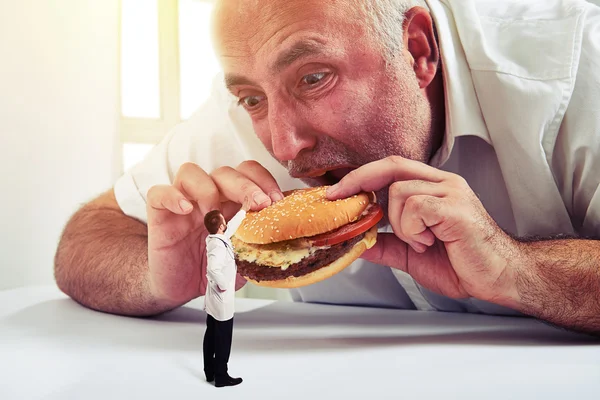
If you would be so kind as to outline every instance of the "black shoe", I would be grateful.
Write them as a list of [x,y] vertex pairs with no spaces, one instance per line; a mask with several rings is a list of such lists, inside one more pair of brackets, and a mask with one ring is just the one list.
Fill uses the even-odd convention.
[[205,372],[205,374],[207,382],[211,382],[215,380],[215,374],[213,373],[209,373]]
[[242,383],[242,378],[235,378],[228,376],[226,376],[222,378],[216,378],[215,382],[215,386],[217,387],[234,386]]

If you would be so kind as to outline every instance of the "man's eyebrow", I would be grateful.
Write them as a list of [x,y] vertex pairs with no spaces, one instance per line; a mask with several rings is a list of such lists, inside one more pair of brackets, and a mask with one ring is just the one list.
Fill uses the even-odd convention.
[[[275,73],[280,72],[280,71],[294,62],[305,57],[321,54],[325,54],[325,47],[323,43],[313,39],[303,39],[296,42],[291,46],[279,54],[275,62],[271,65],[270,69]],[[227,89],[231,91],[232,87],[239,85],[243,85],[258,86],[255,82],[248,78],[241,75],[233,74],[226,74],[224,78]]]
[[294,62],[305,57],[326,53],[324,44],[313,39],[303,39],[295,43],[290,47],[279,54],[276,60],[271,67],[271,70],[275,72],[279,72],[286,67],[290,65]]
[[231,74],[226,74],[224,78],[225,84],[228,90],[231,91],[232,86],[243,85],[257,86],[255,82],[241,75]]

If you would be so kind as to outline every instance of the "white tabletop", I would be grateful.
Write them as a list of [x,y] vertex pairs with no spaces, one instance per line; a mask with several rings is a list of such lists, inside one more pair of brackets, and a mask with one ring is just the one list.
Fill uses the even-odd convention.
[[92,311],[73,302],[52,286],[0,291],[0,399],[62,399],[92,400],[97,399],[240,399],[343,399],[348,398],[439,399],[600,399],[600,340],[568,333],[531,319],[461,314],[361,308],[237,299],[232,353],[229,366],[231,375],[243,377],[244,382],[237,387],[216,388],[204,381],[201,346],[206,322],[201,298],[160,317],[149,319],[126,318]]

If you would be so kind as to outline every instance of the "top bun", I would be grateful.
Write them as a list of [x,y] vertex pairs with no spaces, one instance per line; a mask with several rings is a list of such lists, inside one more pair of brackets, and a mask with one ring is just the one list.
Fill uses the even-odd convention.
[[370,201],[367,193],[359,193],[348,198],[331,201],[326,198],[326,186],[294,190],[283,193],[285,198],[257,212],[248,212],[245,218],[235,234],[237,238],[247,243],[266,244],[316,235],[334,230],[356,220],[368,206]]

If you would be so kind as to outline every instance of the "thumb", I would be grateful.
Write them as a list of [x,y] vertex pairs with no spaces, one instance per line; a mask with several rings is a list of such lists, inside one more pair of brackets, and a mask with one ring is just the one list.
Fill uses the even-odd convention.
[[376,244],[371,248],[365,251],[360,257],[361,258],[374,263],[402,270],[406,272],[407,268],[407,251],[408,245],[392,233],[378,233]]

